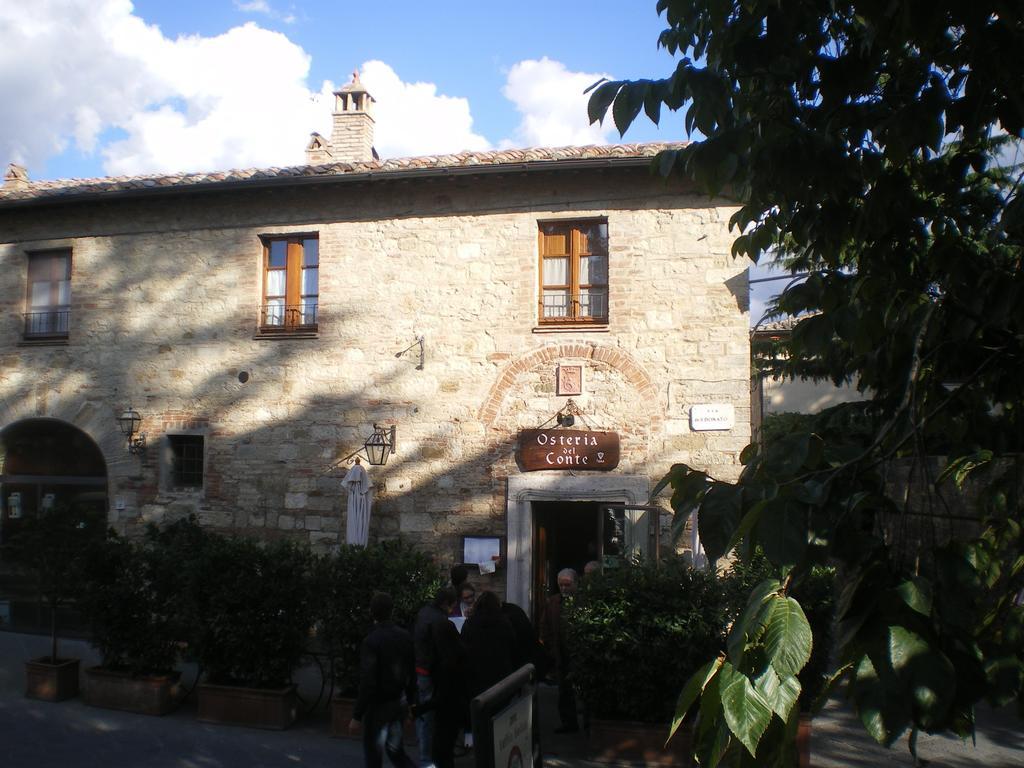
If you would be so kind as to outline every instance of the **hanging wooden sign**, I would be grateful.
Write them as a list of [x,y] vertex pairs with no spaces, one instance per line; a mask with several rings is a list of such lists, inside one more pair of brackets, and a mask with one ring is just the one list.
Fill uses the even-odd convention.
[[547,430],[521,430],[519,437],[518,459],[523,471],[550,470],[608,471],[617,467],[620,456],[620,442],[618,433],[578,430],[551,429]]

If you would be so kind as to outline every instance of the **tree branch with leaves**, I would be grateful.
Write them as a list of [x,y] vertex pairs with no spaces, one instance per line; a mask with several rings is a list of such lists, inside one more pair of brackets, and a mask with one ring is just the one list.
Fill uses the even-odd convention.
[[[683,464],[673,468],[661,486],[672,485],[677,530],[695,510],[702,539],[711,557],[762,548],[778,576],[759,585],[730,634],[729,649],[692,678],[680,697],[675,726],[696,709],[695,751],[702,765],[788,765],[795,736],[794,680],[810,651],[807,624],[791,591],[816,565],[836,564],[842,579],[835,684],[843,683],[869,734],[885,745],[908,733],[912,752],[918,731],[971,734],[978,701],[1024,705],[1024,613],[1016,598],[1024,583],[1024,541],[1021,514],[1024,384],[1024,197],[1011,159],[1024,134],[1024,6],[1016,2],[838,2],[822,0],[658,0],[667,25],[658,43],[678,61],[668,78],[596,83],[588,107],[592,122],[610,114],[621,134],[643,113],[654,122],[681,111],[683,132],[697,140],[662,153],[652,162],[654,172],[736,200],[732,254],[757,262],[767,254],[808,279],[791,283],[773,303],[773,315],[799,318],[791,335],[758,363],[772,375],[856,382],[871,397],[868,405],[850,405],[766,444],[745,449],[738,483],[717,482]],[[898,556],[881,522],[910,512],[895,501],[884,474],[894,458],[944,456],[948,468],[934,483],[957,484],[959,512],[988,518],[972,537],[925,545],[911,563]],[[843,429],[852,411],[868,429]]]

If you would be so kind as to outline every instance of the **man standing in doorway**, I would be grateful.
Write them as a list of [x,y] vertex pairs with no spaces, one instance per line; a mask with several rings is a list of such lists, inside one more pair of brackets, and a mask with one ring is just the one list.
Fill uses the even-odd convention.
[[565,636],[565,629],[562,613],[564,600],[575,593],[578,580],[576,571],[570,567],[559,571],[557,576],[558,592],[548,598],[542,623],[542,641],[554,660],[558,685],[558,708],[561,724],[555,731],[556,734],[574,733],[579,730],[576,708],[575,695],[570,677],[571,665],[571,657]]
[[363,642],[361,650],[359,691],[349,730],[355,734],[362,728],[365,764],[367,768],[382,768],[384,751],[395,768],[415,768],[415,764],[405,752],[403,744],[403,723],[409,712],[408,706],[415,695],[415,679],[413,642],[409,633],[392,622],[393,601],[390,595],[378,591],[372,596],[370,608],[374,626]]

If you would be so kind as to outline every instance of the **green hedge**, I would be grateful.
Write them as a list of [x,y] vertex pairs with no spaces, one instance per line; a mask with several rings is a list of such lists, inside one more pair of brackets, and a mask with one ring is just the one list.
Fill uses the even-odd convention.
[[179,656],[178,629],[175,622],[178,580],[160,566],[159,555],[152,547],[112,536],[100,544],[91,548],[87,556],[84,572],[84,585],[78,605],[90,623],[92,644],[100,651],[103,667],[137,674],[172,672]]
[[311,647],[310,630],[318,626],[322,649],[335,658],[336,679],[343,691],[350,692],[357,686],[360,643],[370,627],[369,603],[374,590],[390,592],[395,601],[395,621],[410,626],[417,612],[442,583],[431,557],[398,540],[363,547],[345,546],[332,555],[315,556],[307,547],[286,542],[267,542],[210,533],[191,518],[161,528],[149,526],[144,542],[131,542],[114,536],[93,551],[89,564],[87,596],[82,602],[105,665],[138,673],[167,671],[174,668],[180,647],[185,646],[187,657],[198,662],[209,682],[275,688],[287,683]]
[[313,557],[307,548],[281,541],[266,543],[244,538],[211,536],[204,556],[192,562],[193,570],[186,580],[191,593],[192,631],[189,644],[211,683],[277,688],[290,682],[293,671],[300,665],[314,618],[312,587]]
[[416,614],[443,583],[437,567],[429,556],[399,539],[362,547],[344,546],[336,554],[323,558],[318,565],[316,583],[320,637],[326,650],[335,660],[335,681],[342,694],[353,694],[358,686],[360,645],[373,623],[369,611],[370,599],[375,591],[388,592],[394,600],[394,619],[397,624],[411,629]]
[[690,675],[723,647],[727,617],[727,603],[723,584],[710,572],[692,569],[679,557],[659,564],[630,565],[587,577],[566,607],[567,641],[571,650],[571,676],[580,690],[592,717],[662,723],[669,723],[680,691]]

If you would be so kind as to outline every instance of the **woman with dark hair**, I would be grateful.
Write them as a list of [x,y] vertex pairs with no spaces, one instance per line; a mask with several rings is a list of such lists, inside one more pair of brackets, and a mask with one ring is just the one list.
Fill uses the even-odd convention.
[[450,617],[457,617],[468,618],[472,613],[477,595],[476,594],[476,589],[472,582],[465,580],[457,590],[458,600],[449,614]]

